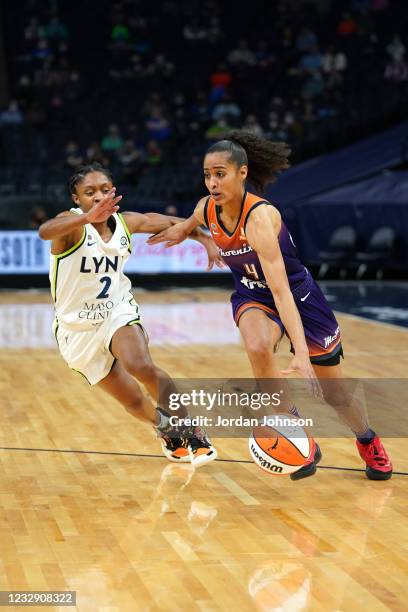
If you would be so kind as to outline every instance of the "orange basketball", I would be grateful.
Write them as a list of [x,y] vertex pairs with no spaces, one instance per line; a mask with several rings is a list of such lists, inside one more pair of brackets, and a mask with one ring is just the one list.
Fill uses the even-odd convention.
[[254,462],[262,469],[272,474],[289,474],[295,472],[307,462],[313,450],[313,442],[302,427],[296,424],[297,420],[286,414],[280,414],[264,418],[264,424],[254,427],[249,442],[249,449]]

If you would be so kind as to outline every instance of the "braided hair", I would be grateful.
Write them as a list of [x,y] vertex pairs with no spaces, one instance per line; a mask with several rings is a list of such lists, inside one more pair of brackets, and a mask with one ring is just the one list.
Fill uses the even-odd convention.
[[276,180],[278,173],[289,167],[288,158],[291,152],[289,145],[283,142],[271,142],[262,137],[250,132],[243,130],[235,130],[228,135],[227,139],[219,141],[214,144],[208,149],[206,154],[218,152],[227,152],[230,156],[230,160],[240,167],[243,165],[248,165],[248,179],[256,190],[261,193],[265,190],[266,185]]
[[100,172],[105,175],[108,180],[112,182],[113,178],[111,173],[108,169],[103,166],[98,162],[92,162],[92,163],[84,165],[79,166],[69,180],[69,189],[71,194],[76,193],[76,188],[77,184],[82,182],[87,174],[94,172]]

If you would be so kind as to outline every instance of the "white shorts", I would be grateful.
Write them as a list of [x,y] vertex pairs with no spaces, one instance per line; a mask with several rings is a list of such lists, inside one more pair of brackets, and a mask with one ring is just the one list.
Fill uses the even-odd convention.
[[110,351],[110,345],[113,335],[119,328],[130,325],[140,325],[141,329],[145,333],[140,321],[139,306],[133,301],[133,306],[126,302],[117,306],[108,319],[91,330],[81,331],[73,331],[66,328],[54,321],[54,332],[61,355],[71,369],[79,373],[87,380],[90,385],[95,385],[109,374],[116,360]]

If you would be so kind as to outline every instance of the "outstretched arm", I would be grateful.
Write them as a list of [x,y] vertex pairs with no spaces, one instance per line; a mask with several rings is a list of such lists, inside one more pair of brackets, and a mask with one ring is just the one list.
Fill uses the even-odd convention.
[[54,218],[47,221],[40,226],[39,231],[39,236],[44,240],[52,240],[59,237],[68,235],[83,227],[86,223],[96,223],[105,221],[115,212],[119,209],[118,204],[123,196],[116,196],[115,188],[112,188],[106,196],[106,197],[92,207],[88,212],[81,215],[77,215],[68,211],[65,211],[59,214]]
[[302,322],[290,288],[278,238],[281,226],[281,220],[279,212],[271,206],[261,205],[254,210],[250,216],[246,228],[246,234],[249,244],[256,252],[259,258],[261,266],[281,319],[294,347],[295,355],[289,367],[281,373],[287,374],[293,371],[297,371],[310,382],[314,395],[321,396],[321,390],[312,366],[310,360]]
[[189,237],[194,238],[197,231],[202,231],[197,227],[204,224],[204,206],[207,198],[202,198],[198,203],[192,215],[187,219],[177,223],[171,227],[159,232],[148,239],[148,244],[156,244],[164,242],[166,243],[166,247],[170,247],[180,243]]
[[129,212],[122,215],[128,227],[130,233],[150,233],[156,234],[147,240],[147,244],[156,244],[160,242],[167,242],[166,247],[173,246],[181,242],[188,237],[197,241],[205,247],[208,257],[208,265],[207,270],[211,270],[214,264],[221,269],[224,265],[218,249],[210,236],[199,228],[200,222],[194,215],[187,220],[177,217],[173,217],[156,213],[142,213]]
[[123,216],[130,233],[142,233],[157,234],[170,228],[177,224],[184,223],[186,219],[157,213],[148,213],[124,212]]
[[100,223],[106,221],[113,213],[117,212],[119,208],[118,204],[123,196],[116,196],[115,188],[112,188],[104,198],[99,202],[93,205],[91,209],[86,213],[78,215],[69,211],[65,211],[59,214],[54,218],[47,221],[40,226],[39,231],[40,238],[44,240],[52,240],[51,251],[55,255],[63,252],[68,249],[79,241],[83,233],[85,225],[89,223]]

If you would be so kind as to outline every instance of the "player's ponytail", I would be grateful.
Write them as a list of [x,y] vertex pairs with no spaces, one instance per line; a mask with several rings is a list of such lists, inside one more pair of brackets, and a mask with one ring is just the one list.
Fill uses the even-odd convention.
[[276,180],[277,174],[283,170],[289,167],[288,157],[289,157],[291,150],[287,143],[281,142],[271,142],[262,137],[250,132],[243,130],[235,130],[229,134],[227,139],[217,142],[208,149],[207,153],[222,152],[228,152],[232,161],[239,166],[248,165],[248,180],[258,192],[262,193],[267,184]]

